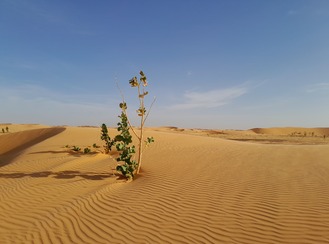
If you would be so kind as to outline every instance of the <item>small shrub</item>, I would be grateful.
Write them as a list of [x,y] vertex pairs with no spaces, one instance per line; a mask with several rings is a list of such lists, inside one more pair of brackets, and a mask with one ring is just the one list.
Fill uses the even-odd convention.
[[92,151],[88,148],[84,148],[84,154],[87,154],[91,152]]
[[154,138],[152,137],[147,137],[147,139],[145,141],[145,145],[148,146],[152,143],[154,142]]
[[91,146],[93,146],[93,148],[97,149],[101,147],[99,146],[95,143]]
[[76,152],[78,152],[82,149],[81,148],[77,146],[73,146],[72,150]]
[[[109,152],[114,145],[119,153],[119,157],[117,158],[118,164],[116,170],[122,173],[128,180],[132,180],[136,174],[140,172],[142,161],[142,155],[144,148],[154,141],[154,137],[149,137],[144,140],[144,126],[149,114],[152,107],[155,101],[155,97],[151,104],[150,109],[147,111],[145,107],[144,99],[147,94],[148,96],[148,91],[145,91],[145,87],[148,85],[146,77],[142,71],[140,71],[140,78],[138,82],[137,77],[133,77],[129,82],[132,87],[136,87],[137,89],[139,103],[139,107],[136,111],[140,119],[139,128],[139,133],[136,132],[129,120],[127,112],[128,108],[123,95],[119,87],[122,97],[122,102],[118,105],[121,109],[120,122],[116,125],[118,125],[117,130],[120,134],[111,139],[108,134],[108,130],[106,125],[102,123],[101,130],[101,139],[105,142],[104,149],[105,154]],[[136,153],[136,149],[134,145],[131,145],[132,141],[132,137],[130,133],[130,129],[138,140],[137,145],[138,149],[137,160],[133,159],[133,155]]]
[[110,135],[109,137],[108,130],[106,124],[102,124],[101,129],[101,139],[105,142],[104,149],[104,153],[107,154],[108,154],[112,147],[115,143],[115,141],[113,140],[111,140]]
[[[149,137],[144,142],[144,126],[147,119],[150,111],[155,101],[155,97],[151,104],[150,108],[147,112],[145,105],[144,98],[148,95],[148,91],[144,91],[148,84],[147,79],[143,71],[140,71],[140,78],[134,77],[129,81],[130,86],[137,89],[138,100],[139,102],[139,107],[136,111],[139,118],[139,134],[135,131],[130,122],[127,113],[127,105],[122,94],[121,93],[123,102],[119,104],[122,112],[120,117],[121,121],[118,125],[118,131],[121,131],[121,135],[115,139],[120,139],[121,145],[118,151],[121,150],[120,157],[116,160],[125,162],[123,165],[118,165],[117,170],[121,172],[125,176],[129,179],[133,179],[135,174],[139,174],[141,168],[142,162],[142,157],[144,146],[147,146],[154,141],[153,137]],[[129,130],[130,128],[133,133],[137,138],[137,146],[138,148],[137,161],[131,159],[133,154],[136,152],[134,146],[129,147],[129,143],[131,143],[131,136]]]
[[122,120],[118,123],[118,127],[117,130],[121,133],[115,137],[116,147],[116,149],[120,152],[119,156],[116,160],[119,162],[123,162],[123,164],[119,164],[116,168],[116,170],[122,173],[128,180],[132,180],[134,178],[134,174],[138,166],[137,162],[131,158],[136,151],[134,145],[130,146],[132,142],[132,137],[129,131],[129,129],[128,120],[126,115],[123,111],[121,115],[121,116],[118,117]]

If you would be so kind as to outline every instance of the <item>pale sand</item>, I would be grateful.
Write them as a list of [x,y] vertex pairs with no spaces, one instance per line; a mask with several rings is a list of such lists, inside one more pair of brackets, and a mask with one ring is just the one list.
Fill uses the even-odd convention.
[[[101,153],[86,155],[70,152],[64,145],[75,145],[83,148],[94,143],[102,145],[99,138],[100,132],[98,128],[69,127],[54,127],[35,125],[10,125],[10,134],[0,134],[0,243],[253,243],[329,243],[329,145],[300,145],[264,144],[226,140],[212,136],[220,134],[224,131],[186,130],[168,127],[148,129],[147,134],[155,137],[156,142],[145,151],[141,175],[134,182],[126,183],[116,175],[113,169],[117,163]],[[287,135],[299,128],[273,128],[260,131],[261,133]],[[260,132],[250,131],[231,131],[231,133],[252,136]]]

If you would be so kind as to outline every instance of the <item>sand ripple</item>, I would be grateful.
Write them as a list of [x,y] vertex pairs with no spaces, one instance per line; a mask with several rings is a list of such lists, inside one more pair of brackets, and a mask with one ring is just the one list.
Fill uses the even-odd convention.
[[[111,172],[116,163],[104,155],[78,156],[65,152],[40,154],[40,147],[44,153],[46,145],[53,151],[52,140],[24,149],[24,153],[18,158],[12,159],[10,164],[0,167],[0,234],[2,243],[247,243],[329,243],[329,153],[328,146],[259,145],[190,135],[180,135],[158,132],[150,132],[156,139],[156,143],[146,152],[142,175],[132,183],[125,183]],[[52,138],[58,144],[58,138],[70,136],[70,128]],[[91,128],[79,128],[81,136],[85,130],[98,130]]]

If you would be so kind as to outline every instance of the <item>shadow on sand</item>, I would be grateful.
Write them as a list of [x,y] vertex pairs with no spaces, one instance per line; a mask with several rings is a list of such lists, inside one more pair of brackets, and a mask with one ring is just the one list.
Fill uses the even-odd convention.
[[32,154],[45,154],[49,153],[54,154],[65,154],[70,155],[75,157],[88,156],[95,155],[99,153],[101,153],[97,151],[85,153],[81,151],[78,151],[78,152],[68,149],[63,149],[65,150],[61,150],[57,151],[54,150],[42,151],[29,153]]
[[0,173],[0,178],[17,178],[30,177],[35,178],[48,177],[52,177],[58,179],[70,179],[78,177],[83,178],[89,180],[103,180],[107,178],[116,178],[120,179],[122,176],[118,174],[110,173],[97,173],[91,172],[69,171],[62,171],[58,172],[46,171],[42,171],[40,172],[25,173],[23,172],[14,172]]
[[[0,153],[0,167],[2,167],[9,164],[26,149],[49,138],[54,136],[64,131],[67,128],[61,127],[51,127],[53,128],[48,128],[36,129],[25,131],[7,134],[0,137],[0,146],[4,146],[5,150]],[[8,142],[11,141],[16,142],[9,146]]]

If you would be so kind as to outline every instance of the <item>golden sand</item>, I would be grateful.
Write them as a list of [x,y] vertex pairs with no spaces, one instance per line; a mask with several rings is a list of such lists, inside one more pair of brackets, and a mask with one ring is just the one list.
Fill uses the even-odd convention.
[[[133,182],[127,183],[119,177],[114,170],[116,162],[106,155],[99,153],[90,154],[74,153],[64,145],[84,147],[94,144],[103,145],[99,138],[100,132],[98,128],[76,127],[54,127],[38,125],[9,125],[11,133],[0,134],[0,243],[220,243],[329,243],[329,146],[321,136],[328,133],[328,129],[283,128],[257,129],[246,131],[230,131],[186,130],[173,127],[149,128],[146,133],[153,136],[156,141],[144,154],[144,161],[141,175]],[[301,133],[295,137],[300,141],[309,139],[313,142],[305,145],[298,143],[268,143],[273,136],[284,136],[288,142],[289,134],[298,131],[310,133],[315,132],[318,143],[308,134],[304,138]],[[265,144],[257,142],[258,134],[268,139]],[[223,135],[231,136],[230,141],[219,137]],[[254,138],[254,140],[238,141],[239,139]]]

